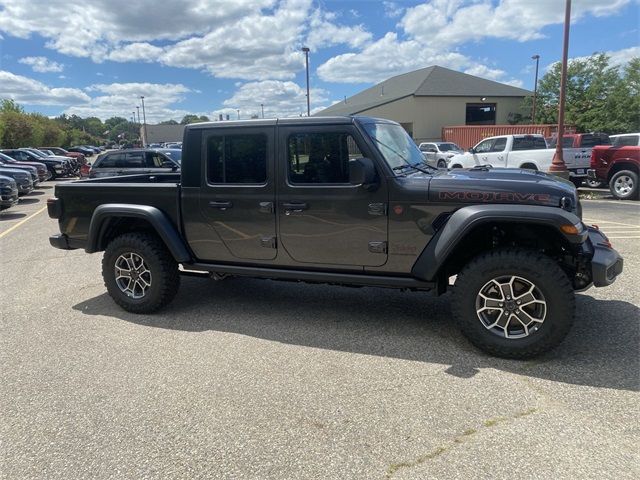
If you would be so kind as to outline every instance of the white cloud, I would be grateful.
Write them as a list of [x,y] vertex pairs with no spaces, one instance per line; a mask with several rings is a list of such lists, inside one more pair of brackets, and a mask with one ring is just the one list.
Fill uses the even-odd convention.
[[522,88],[523,82],[518,79],[508,78],[510,79],[505,78],[508,74],[503,70],[490,68],[482,64],[478,64],[465,69],[464,73],[491,80],[496,81],[517,87]]
[[[640,47],[637,46],[615,51],[609,51],[601,52],[609,56],[609,65],[611,66],[624,67],[632,58],[640,58]],[[568,59],[569,63],[573,61],[584,61],[588,59],[588,56],[582,56],[578,57],[575,57]],[[545,72],[550,71],[553,66],[560,62],[553,62],[545,67]]]
[[30,105],[69,105],[81,103],[88,101],[91,98],[81,90],[73,88],[52,88],[40,82],[30,78],[14,74],[10,72],[0,70],[0,98],[9,98],[14,100],[19,103]]
[[138,61],[147,62],[153,62],[158,60],[158,57],[162,54],[163,49],[146,42],[138,42],[134,43],[131,43],[125,46],[111,51],[107,57],[110,60],[118,62],[134,62]]
[[[375,41],[366,43],[356,51],[335,56],[316,69],[321,79],[330,82],[369,83],[382,80],[401,73],[435,64],[460,70],[477,68],[477,62],[456,51],[458,46],[468,41],[480,41],[488,37],[521,41],[526,41],[544,37],[544,27],[563,22],[564,10],[558,7],[558,0],[501,0],[497,3],[489,0],[432,0],[406,9],[398,25],[400,32],[389,32]],[[632,0],[610,0],[606,5],[600,0],[575,0],[572,17],[574,22],[588,15],[597,16],[614,15]],[[505,78],[497,69],[487,69],[479,75],[514,85],[522,84],[521,80]]]
[[32,70],[36,72],[44,73],[49,72],[62,72],[64,68],[63,64],[53,61],[52,61],[45,57],[41,56],[32,56],[28,57],[24,57],[18,60],[19,63],[31,66]]
[[389,18],[396,18],[401,16],[405,9],[399,5],[395,2],[391,1],[383,1],[384,15]]
[[155,122],[172,118],[178,120],[186,114],[194,112],[182,109],[175,108],[175,104],[179,104],[191,90],[182,84],[129,83],[114,83],[110,84],[96,84],[84,89],[90,93],[99,93],[95,97],[89,98],[87,102],[69,107],[64,113],[78,115],[82,117],[95,116],[104,119],[113,116],[122,116],[126,118],[130,117],[132,112],[136,111],[136,106],[140,105],[140,96],[144,96],[145,107],[147,122]]
[[[306,115],[306,89],[291,81],[265,80],[267,81],[251,82],[241,85],[232,97],[223,102],[225,109],[219,113],[230,113],[231,119],[236,116],[236,109],[240,109],[242,118],[248,118],[252,115],[261,115],[261,104],[264,104],[265,117],[284,117]],[[319,106],[327,102],[327,92],[321,89],[311,89],[310,94],[311,103],[314,107]]]
[[325,46],[344,44],[354,47],[359,47],[371,40],[372,36],[362,25],[348,26],[344,26],[338,25],[332,22],[332,15],[317,8],[312,14],[309,22],[310,30],[306,43],[310,48],[315,49]]

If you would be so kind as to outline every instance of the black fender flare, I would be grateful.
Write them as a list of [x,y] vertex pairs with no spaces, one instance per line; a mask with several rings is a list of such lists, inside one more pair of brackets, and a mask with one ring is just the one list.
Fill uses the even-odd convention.
[[103,204],[96,208],[91,218],[85,252],[92,253],[104,250],[103,238],[111,219],[125,217],[142,219],[150,223],[154,230],[165,244],[176,261],[182,263],[191,261],[192,257],[182,237],[166,214],[154,206],[128,204]]
[[[543,225],[555,228],[570,244],[580,244],[586,240],[588,233],[578,216],[561,208],[531,205],[474,205],[458,209],[450,217],[445,225],[434,235],[418,257],[412,268],[412,275],[419,279],[427,281],[434,281],[443,265],[445,264],[456,247],[468,233],[480,225],[493,222]],[[567,233],[561,230],[562,225],[575,225],[579,233],[575,234]]]

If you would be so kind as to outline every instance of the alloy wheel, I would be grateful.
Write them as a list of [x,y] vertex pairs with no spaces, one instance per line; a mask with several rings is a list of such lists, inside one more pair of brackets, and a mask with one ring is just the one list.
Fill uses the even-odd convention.
[[122,292],[129,297],[136,299],[143,298],[151,285],[152,279],[151,273],[144,259],[139,255],[133,252],[129,252],[120,255],[115,262],[115,278],[116,284],[120,290]]
[[533,282],[518,276],[508,275],[492,279],[481,288],[476,297],[476,313],[483,326],[493,333],[503,338],[512,339],[524,338],[536,332],[544,322],[547,314],[547,303],[540,289]]
[[621,175],[615,180],[614,184],[614,188],[617,194],[623,197],[630,195],[633,190],[634,186],[633,180],[630,176],[626,175]]

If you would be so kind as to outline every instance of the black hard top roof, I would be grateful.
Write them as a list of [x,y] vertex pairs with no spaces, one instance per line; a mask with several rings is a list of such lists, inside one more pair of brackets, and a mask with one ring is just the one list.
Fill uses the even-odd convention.
[[197,129],[203,129],[233,127],[280,126],[315,125],[324,125],[351,124],[355,122],[368,123],[374,122],[385,123],[397,123],[390,120],[363,116],[312,116],[310,117],[297,117],[285,118],[263,119],[239,120],[220,121],[196,123],[186,125],[186,130]]

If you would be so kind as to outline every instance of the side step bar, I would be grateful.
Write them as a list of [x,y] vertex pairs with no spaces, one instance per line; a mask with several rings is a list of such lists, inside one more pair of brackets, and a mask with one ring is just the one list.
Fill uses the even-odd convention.
[[226,275],[235,276],[243,276],[279,280],[286,280],[347,285],[371,286],[406,289],[425,290],[433,290],[437,284],[433,282],[427,282],[411,277],[385,276],[361,274],[340,273],[317,271],[283,269],[252,266],[243,266],[219,264],[209,264],[195,263],[193,264],[183,264],[184,269],[180,274],[191,275],[200,275],[205,272],[217,274],[222,278]]

